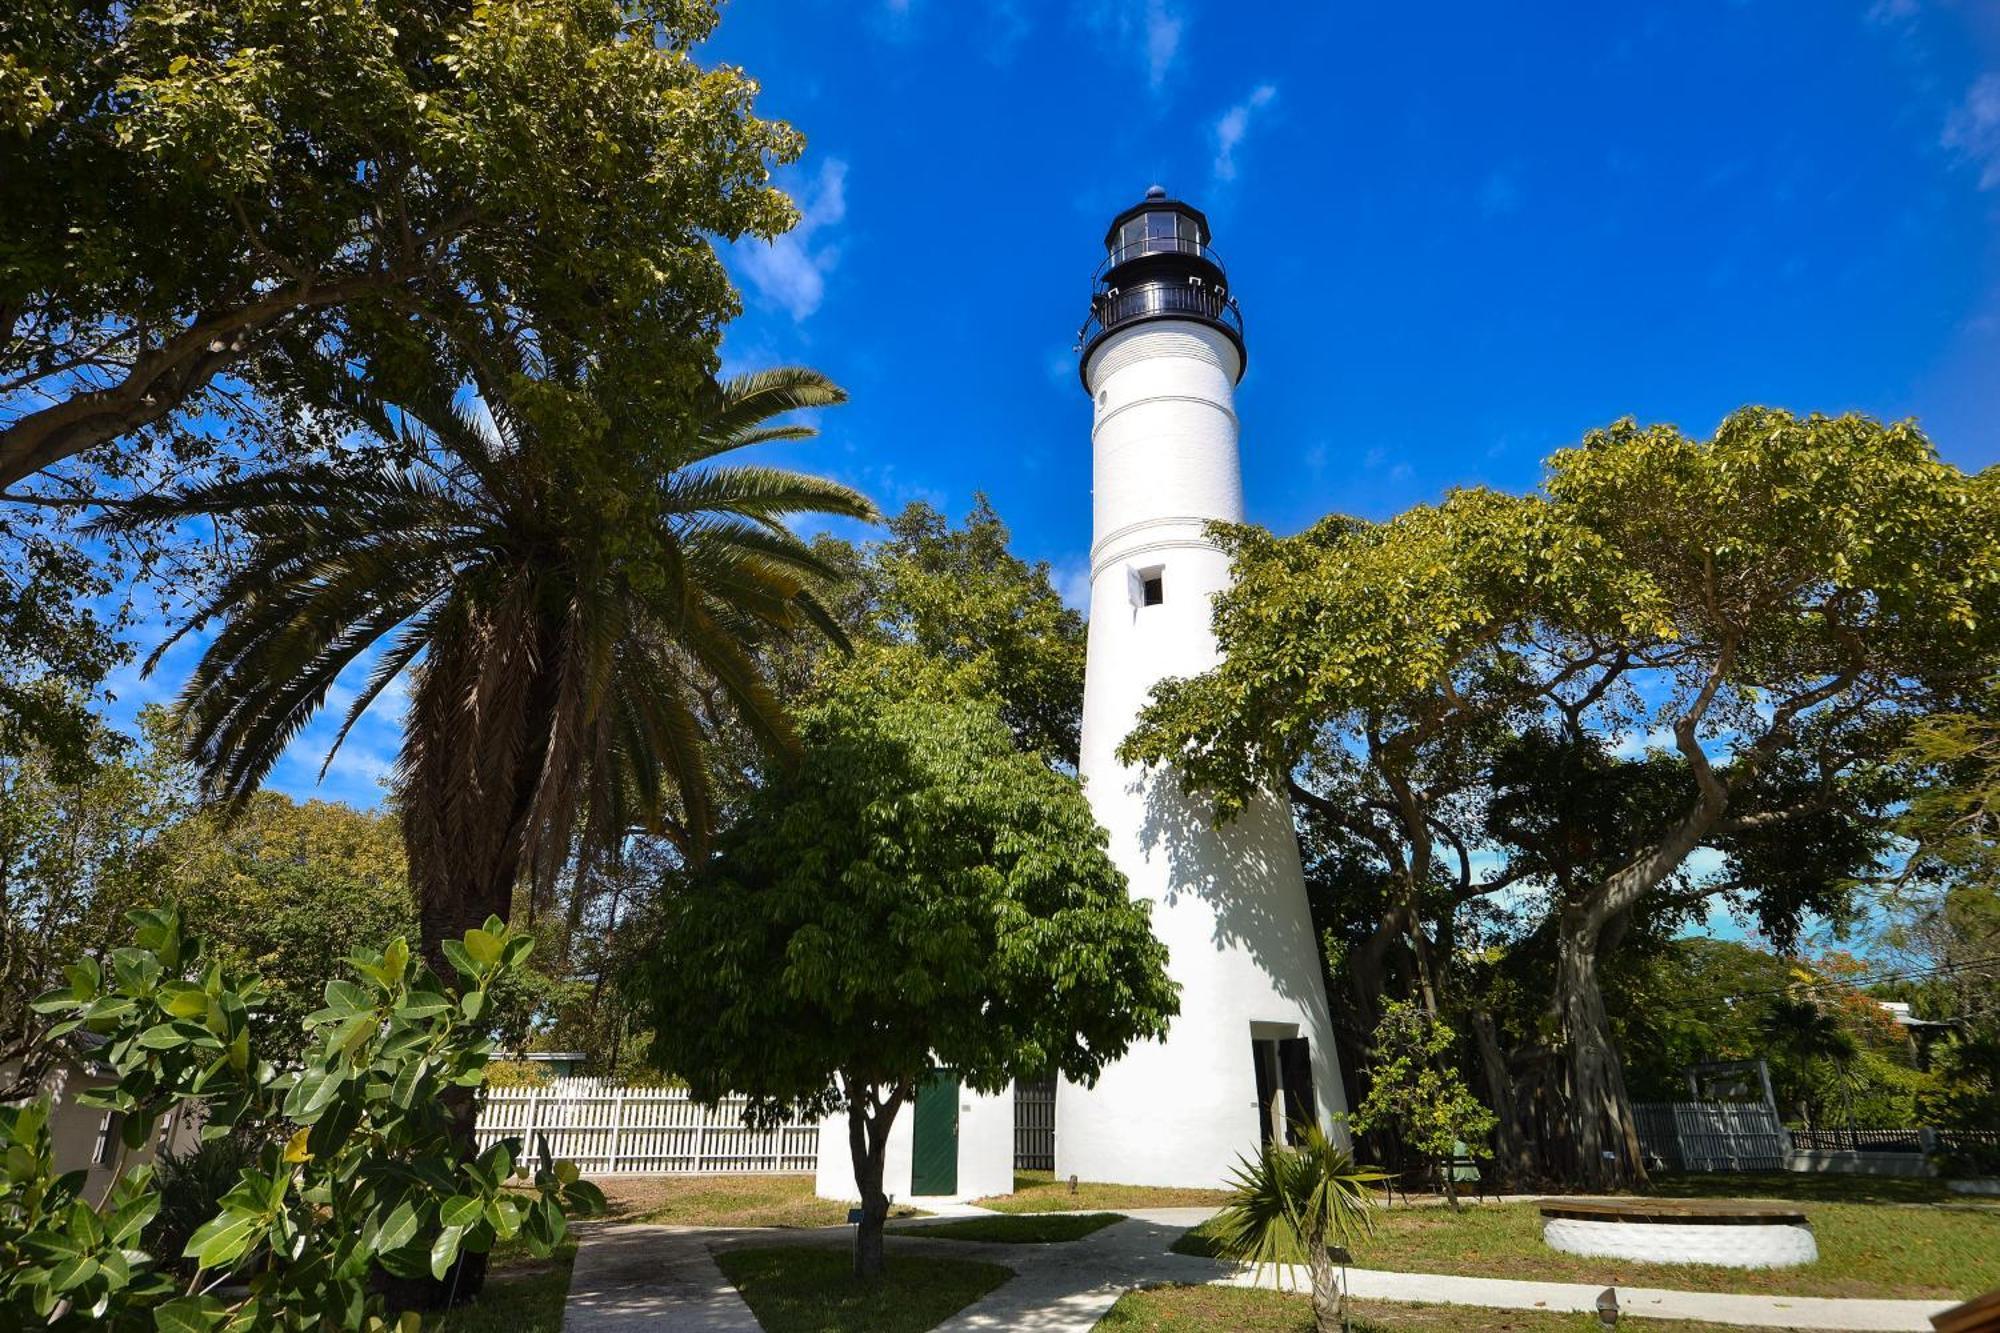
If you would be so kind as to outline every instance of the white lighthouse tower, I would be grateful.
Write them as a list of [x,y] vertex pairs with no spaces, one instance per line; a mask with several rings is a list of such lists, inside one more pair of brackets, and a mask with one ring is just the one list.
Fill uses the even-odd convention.
[[1087,796],[1134,895],[1152,903],[1152,928],[1169,950],[1169,972],[1181,987],[1181,1012],[1163,1043],[1144,1043],[1107,1069],[1094,1089],[1063,1083],[1057,1093],[1055,1166],[1058,1176],[1133,1184],[1210,1187],[1224,1183],[1235,1162],[1304,1119],[1329,1123],[1345,1106],[1290,808],[1272,794],[1218,828],[1206,803],[1182,797],[1171,772],[1145,773],[1120,764],[1114,754],[1161,678],[1200,674],[1219,660],[1210,620],[1212,599],[1230,580],[1228,559],[1203,532],[1208,521],[1243,519],[1234,390],[1247,365],[1241,321],[1203,213],[1155,188],[1112,222],[1082,340],[1080,371],[1093,403],[1094,539],[1080,770]]

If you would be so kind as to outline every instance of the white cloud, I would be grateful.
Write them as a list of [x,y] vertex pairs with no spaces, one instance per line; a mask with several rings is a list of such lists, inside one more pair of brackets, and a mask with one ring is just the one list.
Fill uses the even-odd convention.
[[736,243],[734,253],[738,268],[762,297],[788,311],[795,321],[802,321],[815,312],[824,298],[826,278],[837,262],[840,253],[836,244],[813,244],[817,232],[838,225],[845,217],[845,181],[848,168],[844,159],[827,159],[810,191],[800,191],[801,222],[791,231],[770,242],[747,240]]
[[1084,14],[1091,27],[1111,38],[1121,50],[1136,55],[1147,71],[1149,86],[1155,92],[1161,90],[1180,49],[1187,20],[1178,6],[1168,0],[1098,0]]
[[1212,130],[1217,147],[1212,172],[1218,181],[1234,180],[1238,169],[1233,155],[1247,134],[1253,114],[1270,104],[1277,96],[1276,86],[1267,83],[1257,86],[1244,101],[1229,108],[1216,122]]
[[1975,82],[1963,101],[1948,117],[1941,138],[1941,144],[1980,168],[1979,188],[1990,189],[2000,185],[2000,73],[1987,72]]

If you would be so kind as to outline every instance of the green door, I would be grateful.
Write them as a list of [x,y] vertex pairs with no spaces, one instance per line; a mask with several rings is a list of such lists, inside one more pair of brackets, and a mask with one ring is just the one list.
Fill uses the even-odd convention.
[[913,1113],[912,1194],[919,1196],[951,1195],[957,1192],[958,1122],[958,1083],[949,1077],[937,1075],[921,1086],[918,1092]]

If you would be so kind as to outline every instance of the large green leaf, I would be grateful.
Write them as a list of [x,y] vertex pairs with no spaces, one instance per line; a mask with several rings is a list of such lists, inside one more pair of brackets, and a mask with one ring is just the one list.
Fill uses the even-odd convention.
[[416,1209],[406,1200],[397,1206],[386,1219],[376,1239],[376,1247],[379,1252],[398,1250],[409,1244],[417,1235],[419,1228],[419,1220]]
[[442,1279],[457,1256],[464,1231],[461,1227],[447,1225],[440,1233],[432,1247],[430,1255],[430,1264],[433,1277]]
[[266,1224],[261,1216],[230,1212],[210,1220],[195,1231],[184,1248],[183,1257],[195,1259],[199,1267],[206,1269],[226,1267],[240,1259],[262,1234]]

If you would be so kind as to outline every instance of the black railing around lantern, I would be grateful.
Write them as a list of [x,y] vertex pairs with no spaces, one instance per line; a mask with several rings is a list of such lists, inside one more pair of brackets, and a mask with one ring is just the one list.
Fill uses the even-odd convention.
[[1078,333],[1077,347],[1083,350],[1102,335],[1124,325],[1147,320],[1169,318],[1195,318],[1221,325],[1241,347],[1244,334],[1242,317],[1236,302],[1224,289],[1210,285],[1196,285],[1189,281],[1143,281],[1124,288],[1108,288],[1093,295],[1088,316]]

